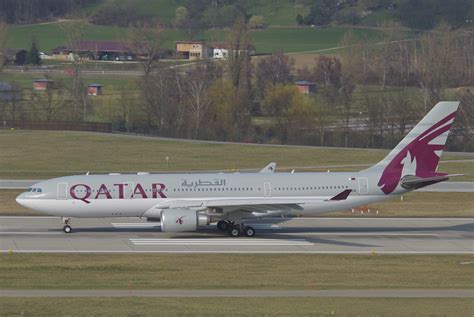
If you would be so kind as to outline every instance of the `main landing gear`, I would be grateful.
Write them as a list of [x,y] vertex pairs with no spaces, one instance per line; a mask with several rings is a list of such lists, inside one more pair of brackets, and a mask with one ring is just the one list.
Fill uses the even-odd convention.
[[242,235],[246,236],[247,237],[254,237],[256,232],[254,228],[250,226],[246,226],[242,224],[235,224],[231,222],[223,220],[220,220],[217,224],[217,228],[222,231],[227,231],[228,235],[232,237],[238,237]]
[[71,220],[70,218],[64,217],[63,216],[62,220],[65,225],[64,224],[63,231],[66,233],[71,233],[72,231],[72,227],[70,226]]

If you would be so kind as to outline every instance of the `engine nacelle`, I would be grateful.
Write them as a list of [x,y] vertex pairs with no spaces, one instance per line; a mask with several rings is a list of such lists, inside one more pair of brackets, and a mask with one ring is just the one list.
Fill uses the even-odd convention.
[[162,232],[174,232],[195,231],[198,226],[204,225],[208,225],[210,221],[209,217],[196,211],[185,209],[166,209],[161,212],[161,228]]

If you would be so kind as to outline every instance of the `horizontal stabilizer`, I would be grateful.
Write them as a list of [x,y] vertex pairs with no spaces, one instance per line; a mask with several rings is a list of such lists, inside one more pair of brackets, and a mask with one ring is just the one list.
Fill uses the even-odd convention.
[[352,191],[351,189],[347,189],[340,193],[330,199],[332,201],[337,201],[346,200],[348,196],[349,196]]
[[408,176],[403,177],[400,184],[403,188],[411,190],[420,188],[437,183],[445,181],[449,179],[449,175],[442,175],[430,177],[423,178],[411,175],[406,175]]
[[274,162],[272,162],[270,163],[261,170],[260,171],[259,173],[273,173],[276,169],[276,163]]

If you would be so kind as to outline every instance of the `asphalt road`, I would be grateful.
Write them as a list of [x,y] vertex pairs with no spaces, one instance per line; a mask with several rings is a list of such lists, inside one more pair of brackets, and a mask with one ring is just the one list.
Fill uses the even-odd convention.
[[[436,184],[417,190],[424,192],[474,192],[474,182],[444,182]],[[25,189],[36,183],[42,180],[12,180],[0,179],[0,189]]]
[[363,290],[345,290],[340,290],[0,290],[0,297],[88,297],[196,297],[202,298],[207,297],[248,297],[252,298],[259,297],[327,297],[386,298],[468,298],[474,297],[474,290],[464,289],[440,289],[436,290],[430,289],[399,289],[395,290],[385,289]]
[[39,253],[297,253],[320,254],[369,254],[373,253],[394,254],[474,254],[474,219],[470,218],[301,218],[286,219],[283,223],[280,218],[267,219],[263,222],[252,223],[258,233],[255,238],[231,238],[212,227],[202,227],[198,232],[180,233],[161,233],[159,223],[148,223],[136,218],[73,219],[73,233],[67,234],[63,233],[61,220],[56,217],[0,217],[0,252]]

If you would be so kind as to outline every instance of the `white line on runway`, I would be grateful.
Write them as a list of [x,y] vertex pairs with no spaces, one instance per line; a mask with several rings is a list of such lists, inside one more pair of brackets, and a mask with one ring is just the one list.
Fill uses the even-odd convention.
[[286,218],[276,217],[262,218],[265,220],[279,220],[283,221],[296,220],[319,220],[317,221],[326,220],[376,220],[383,221],[387,220],[392,221],[410,221],[414,220],[419,221],[417,220],[432,221],[474,221],[474,217],[470,218],[446,217],[442,218],[420,217],[399,217],[401,218],[393,217],[387,217],[375,216],[375,213],[373,217],[343,217],[345,216],[337,217],[290,217]]
[[128,239],[135,245],[193,245],[214,246],[218,245],[227,246],[283,246],[308,245],[312,245],[314,244],[306,240],[296,239],[283,240],[265,239]]
[[112,223],[113,226],[117,228],[121,228],[146,227],[160,227],[160,224],[152,223]]
[[61,232],[20,232],[10,231],[6,231],[4,232],[0,232],[0,235],[49,235],[64,234]]
[[0,219],[35,219],[49,219],[53,218],[60,219],[60,217],[54,216],[0,216]]
[[[0,253],[52,253],[50,254],[59,253],[77,253],[104,254],[111,253],[121,254],[138,253],[136,254],[144,253],[157,254],[162,253],[171,254],[175,253],[176,254],[350,254],[373,255],[374,251],[318,251],[306,250],[284,251],[230,251],[226,250],[222,251],[209,251],[205,250],[203,251],[187,250],[179,251],[157,250],[126,250],[122,251],[116,250],[0,250]],[[474,255],[474,251],[377,251],[376,249],[374,254],[461,254]]]
[[[113,227],[118,228],[148,228],[161,227],[161,223],[111,223]],[[256,229],[273,230],[277,230],[282,229],[279,225],[273,224],[268,224],[262,223],[254,224],[248,223],[246,224],[253,227]],[[212,226],[210,227],[214,227],[216,226]]]
[[319,232],[316,232],[312,233],[305,233],[305,235],[324,236],[375,236],[379,237],[390,236],[394,237],[401,236],[399,237],[416,236],[436,237],[440,236],[438,234],[430,233],[379,233],[373,232],[375,233],[353,232]]

